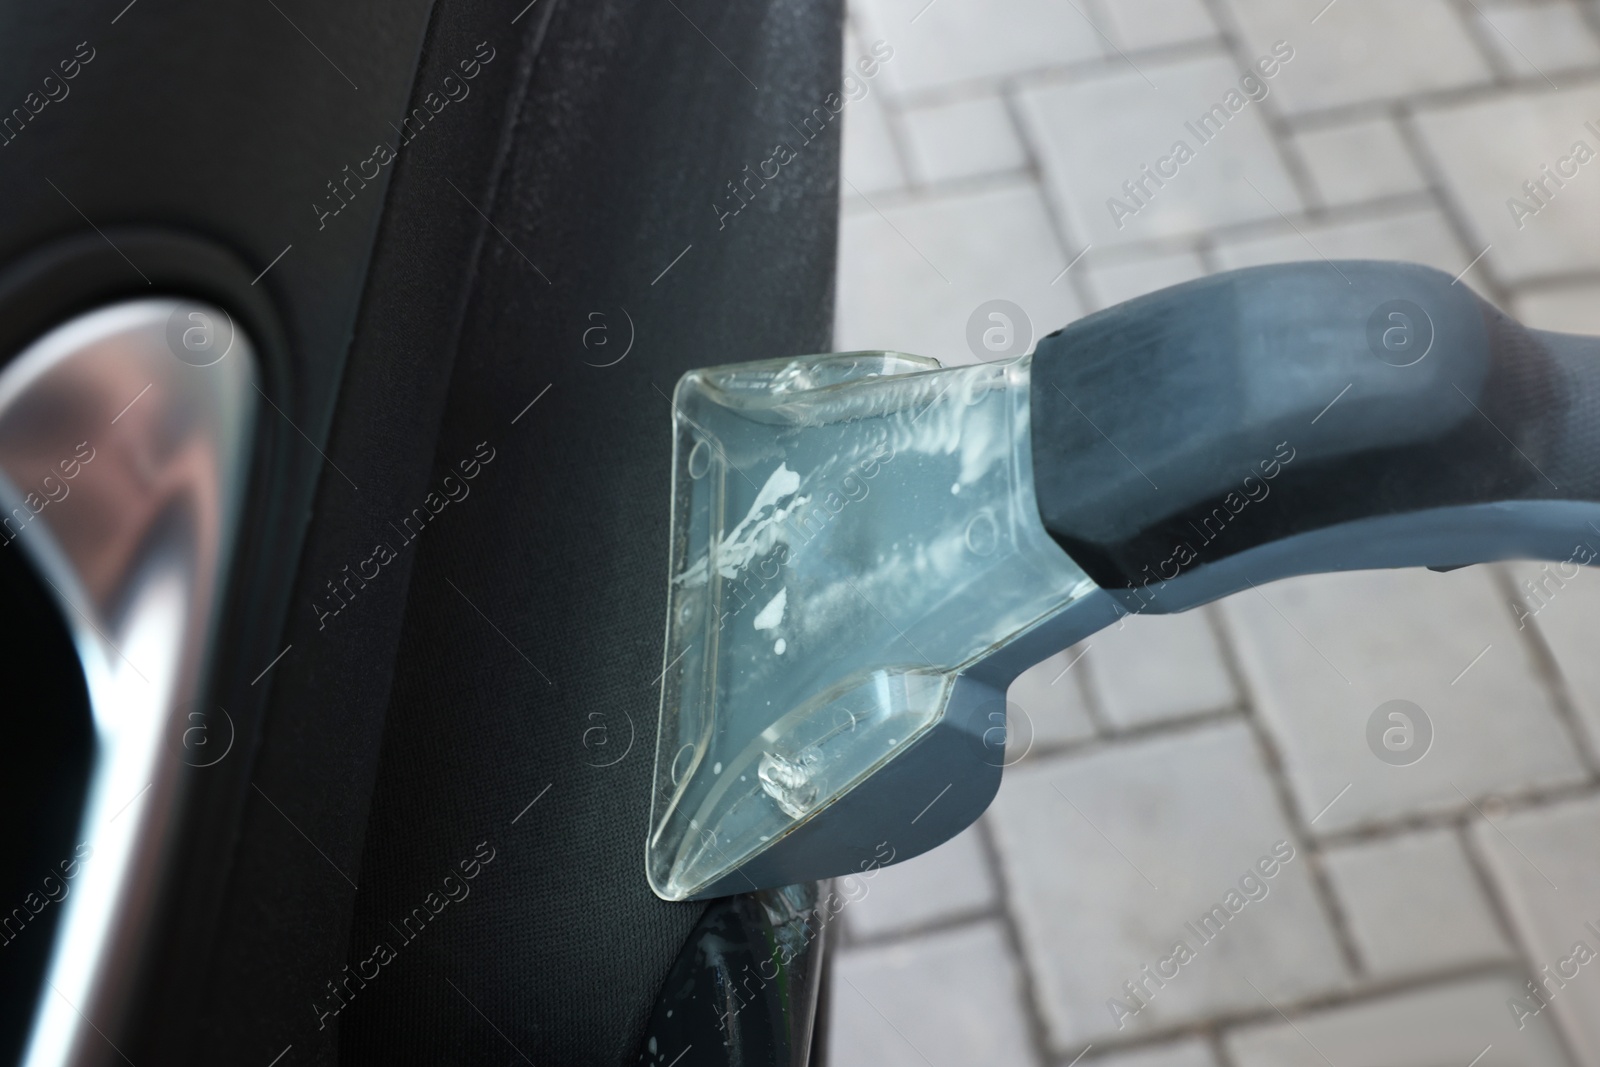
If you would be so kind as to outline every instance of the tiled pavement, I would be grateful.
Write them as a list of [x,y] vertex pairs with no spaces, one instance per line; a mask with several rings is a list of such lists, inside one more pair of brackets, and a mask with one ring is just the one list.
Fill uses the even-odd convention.
[[[878,874],[865,898],[846,909],[830,1052],[835,1067],[1106,1064],[1110,1067],[1381,1067],[1600,1064],[1600,573],[1518,566],[1352,575],[1282,582],[1183,617],[1140,617],[1034,669],[1010,693],[1033,723],[1035,740],[978,826],[941,849]],[[966,320],[979,303],[1003,297],[1027,310],[1035,337],[1094,309],[1219,269],[1324,256],[1409,259],[1440,267],[1533,325],[1600,334],[1600,156],[1535,203],[1521,189],[1584,143],[1600,151],[1600,6],[1558,0],[855,0],[845,52],[857,86],[847,109],[837,348],[894,347],[967,363]],[[1119,227],[1105,203],[1232,89],[1278,46],[1272,77],[1242,87],[1248,102]],[[1392,766],[1368,747],[1368,720],[1389,700],[1411,701],[1432,726],[1426,759]],[[894,52],[866,78],[857,63],[880,40]],[[1510,196],[1539,209],[1513,218]]]

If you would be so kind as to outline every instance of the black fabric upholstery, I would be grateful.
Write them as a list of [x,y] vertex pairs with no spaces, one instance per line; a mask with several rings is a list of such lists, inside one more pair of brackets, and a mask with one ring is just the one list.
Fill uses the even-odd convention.
[[[448,106],[409,140],[396,160],[332,430],[323,457],[302,446],[322,468],[301,564],[291,592],[288,625],[280,640],[244,677],[245,683],[278,649],[289,649],[259,684],[273,691],[212,968],[195,1017],[195,1063],[266,1063],[293,1046],[279,1067],[337,1063],[340,1016],[319,1017],[313,1005],[327,997],[326,982],[342,977],[367,819],[416,545],[402,546],[389,527],[425,498],[433,479],[432,460],[475,262],[490,228],[461,195],[488,211],[494,175],[506,156],[516,104],[524,92],[541,22],[530,15],[508,30],[508,16],[484,0],[436,5],[411,100],[415,107],[487,39],[500,48],[471,81],[471,96]],[[336,615],[328,583],[345,581],[385,538],[399,551]],[[372,124],[373,140],[396,141],[387,124]],[[364,158],[372,144],[351,144],[347,158]]]
[[[338,1028],[342,1063],[500,1063],[619,1064],[633,1060],[652,999],[702,907],[657,901],[642,875],[664,620],[671,390],[679,373],[696,366],[827,349],[830,339],[837,198],[838,118],[807,144],[795,129],[838,86],[839,7],[774,0],[735,5],[659,0],[581,4],[543,0],[522,19],[549,18],[518,108],[512,148],[483,206],[494,222],[477,257],[448,265],[472,282],[426,491],[466,485],[403,551],[414,555],[346,961],[359,978],[316,1002]],[[720,217],[727,183],[770,156],[780,140],[799,151],[736,217]],[[468,189],[452,164],[438,166],[433,212],[460,221],[469,210],[444,179]]]
[[[365,803],[361,754],[376,746],[375,722],[344,694],[387,677],[394,643],[380,625],[342,644],[307,642],[293,622],[308,605],[294,573],[319,476],[325,476],[311,539],[330,549],[386,490],[385,477],[425,476],[428,446],[409,467],[403,446],[376,453],[366,471],[345,468],[367,492],[354,496],[320,456],[337,405],[385,201],[386,176],[372,181],[323,228],[311,207],[398,119],[416,76],[432,0],[246,3],[158,0],[139,4],[0,5],[0,89],[8,102],[0,176],[0,361],[72,314],[117,298],[188,293],[225,306],[255,339],[261,388],[278,410],[262,407],[243,526],[205,699],[225,708],[238,733],[228,759],[182,776],[183,802],[164,863],[177,873],[158,890],[147,925],[147,952],[113,961],[133,987],[124,1018],[83,1005],[118,1056],[139,1064],[267,1063],[290,1042],[306,1008],[302,983],[324,966],[317,948],[331,939],[340,960],[350,903],[321,880],[342,881],[251,785],[284,803],[311,837],[358,856]],[[404,369],[386,384],[394,418],[413,431],[437,422],[437,413],[417,419]],[[282,662],[292,686],[252,680],[291,641],[297,646]],[[436,360],[443,349],[420,335],[399,361]],[[336,664],[360,662],[365,676],[345,682]],[[351,792],[326,788],[334,770],[351,781]]]

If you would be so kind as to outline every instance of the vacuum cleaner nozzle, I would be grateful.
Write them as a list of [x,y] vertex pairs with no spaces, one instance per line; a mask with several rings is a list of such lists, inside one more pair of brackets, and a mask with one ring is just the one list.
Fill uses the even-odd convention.
[[[668,619],[647,871],[657,895],[677,901],[843,874],[887,848],[902,859],[960,831],[992,796],[1004,756],[1004,688],[960,684],[963,671],[1094,585],[1044,531],[1033,499],[1029,431],[1029,360],[941,369],[935,360],[875,351],[768,361],[690,372],[676,388]],[[953,778],[962,779],[939,813],[909,819]],[[870,799],[863,783],[882,777],[893,798],[849,805],[844,798]]]

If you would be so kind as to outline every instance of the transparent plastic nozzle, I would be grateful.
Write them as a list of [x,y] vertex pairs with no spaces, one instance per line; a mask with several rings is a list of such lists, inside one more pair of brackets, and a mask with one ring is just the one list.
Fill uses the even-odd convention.
[[674,900],[700,895],[816,817],[939,723],[959,673],[1093,585],[1044,531],[1033,496],[1029,427],[1029,360],[942,369],[931,359],[872,351],[762,362],[690,372],[675,390],[669,609],[647,872],[657,895]]

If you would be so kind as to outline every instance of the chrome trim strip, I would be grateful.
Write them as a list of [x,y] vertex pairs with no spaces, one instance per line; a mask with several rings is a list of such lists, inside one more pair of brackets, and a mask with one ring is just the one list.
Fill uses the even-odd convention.
[[37,340],[0,371],[0,551],[21,549],[50,586],[73,635],[90,696],[96,747],[79,839],[90,847],[66,897],[23,1060],[26,1067],[63,1067],[123,1061],[117,1049],[152,917],[171,870],[175,832],[190,778],[216,751],[197,756],[192,704],[203,696],[227,569],[244,495],[255,414],[256,359],[246,336],[217,308],[169,298],[126,301],[80,315]]

